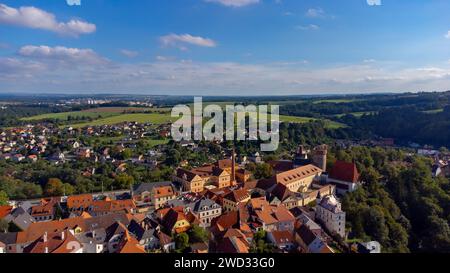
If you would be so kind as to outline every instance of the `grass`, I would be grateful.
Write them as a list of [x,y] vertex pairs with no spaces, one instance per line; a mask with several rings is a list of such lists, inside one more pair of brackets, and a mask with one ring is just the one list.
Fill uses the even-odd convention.
[[314,104],[327,103],[337,103],[335,104],[342,103],[348,103],[353,102],[358,100],[355,99],[325,99],[321,100],[318,100],[313,102]]
[[146,141],[149,146],[154,147],[159,145],[163,145],[168,143],[170,141],[167,139],[160,140],[158,139],[147,139]]
[[67,121],[70,117],[74,117],[79,118],[88,117],[94,119],[98,118],[100,116],[103,118],[109,117],[111,116],[118,115],[117,113],[107,112],[88,112],[79,111],[75,112],[71,112],[55,113],[51,113],[34,116],[20,119],[26,121],[36,121],[49,119],[53,119]]
[[336,117],[340,118],[344,116],[350,114],[348,115],[352,115],[359,118],[360,117],[361,117],[366,114],[375,114],[378,112],[372,112],[368,111],[370,112],[358,112],[346,113],[334,115]]
[[[76,117],[80,118],[85,117],[89,117],[93,119],[93,121],[74,121],[69,125],[64,126],[71,126],[75,128],[80,128],[90,126],[111,125],[126,122],[151,123],[158,125],[173,122],[179,118],[172,118],[170,114],[170,108],[149,108],[127,107],[103,107],[74,112],[54,113],[44,114],[22,119],[26,121],[35,121],[49,119],[53,119],[67,121],[69,117]],[[318,120],[314,118],[279,115],[280,122],[299,123],[306,123]],[[327,128],[333,129],[345,127],[345,125],[331,120],[324,119]],[[233,105],[233,102],[204,102],[204,107],[211,104],[219,104],[223,109],[225,105]],[[125,113],[131,111],[139,112],[140,111],[149,111],[154,113]],[[163,113],[158,113],[162,111]]]
[[21,120],[26,121],[36,121],[50,119],[54,119],[62,121],[67,121],[70,117],[75,118],[79,118],[88,117],[94,119],[102,119],[120,115],[129,112],[169,112],[171,108],[151,108],[129,107],[101,107],[99,108],[94,108],[80,111],[44,114],[26,118],[22,118]]
[[98,119],[94,121],[90,122],[80,123],[70,125],[74,128],[80,128],[88,126],[92,126],[111,125],[126,122],[150,123],[157,124],[162,124],[169,123],[175,120],[175,118],[172,118],[169,113],[162,114],[158,113],[139,113],[137,114],[122,114],[105,118]]

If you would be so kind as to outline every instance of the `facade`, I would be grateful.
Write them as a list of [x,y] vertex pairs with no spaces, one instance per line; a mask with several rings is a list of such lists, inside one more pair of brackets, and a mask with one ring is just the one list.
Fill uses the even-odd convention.
[[132,191],[133,199],[137,205],[153,205],[156,210],[162,207],[168,202],[176,198],[177,194],[175,186],[170,182],[157,182],[155,183],[144,183],[137,185],[133,188],[133,193]]
[[203,191],[204,189],[205,184],[205,180],[199,175],[191,171],[179,168],[176,172],[176,175],[173,176],[173,180],[177,182],[181,183],[183,192],[188,192],[199,193]]
[[340,202],[332,195],[328,195],[323,198],[316,207],[316,219],[323,223],[330,232],[335,233],[344,238],[346,234],[345,230],[346,216],[345,212],[342,211]]
[[224,196],[223,195],[222,204],[223,210],[226,212],[232,211],[236,211],[238,208],[239,204],[248,202],[251,198],[247,190],[243,189],[238,189],[240,190],[235,190],[230,192]]
[[209,199],[204,198],[190,204],[187,206],[192,213],[198,218],[200,222],[200,226],[204,228],[212,226],[211,225],[212,220],[218,217],[222,214],[222,207],[213,201]]

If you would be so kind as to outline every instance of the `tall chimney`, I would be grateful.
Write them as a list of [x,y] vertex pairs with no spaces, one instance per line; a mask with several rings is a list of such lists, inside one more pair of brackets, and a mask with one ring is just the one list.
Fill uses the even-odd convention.
[[231,178],[231,182],[234,183],[236,181],[235,176],[235,170],[236,172],[235,167],[236,169],[235,164],[235,148],[233,144],[232,157],[232,165],[231,169],[232,167],[231,173],[232,171]]
[[43,241],[46,242],[47,242],[47,232],[45,232],[43,236]]

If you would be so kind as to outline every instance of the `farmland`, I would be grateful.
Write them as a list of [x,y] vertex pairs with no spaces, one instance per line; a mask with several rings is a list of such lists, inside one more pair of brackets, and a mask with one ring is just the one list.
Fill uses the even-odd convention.
[[[111,125],[126,122],[152,123],[158,125],[175,121],[178,118],[172,118],[170,112],[170,108],[147,108],[125,107],[112,107],[108,108],[96,108],[75,112],[53,113],[40,115],[22,119],[25,121],[35,121],[52,119],[69,122],[65,126],[69,125],[75,128],[80,128],[88,126]],[[280,122],[301,123],[305,123],[318,120],[314,118],[280,115]],[[343,124],[326,119],[325,120],[326,127],[333,129],[345,127]],[[80,121],[75,119],[85,119],[87,118],[92,119],[88,121]],[[233,103],[221,102],[220,106]],[[204,106],[208,105],[214,103],[205,103]]]
[[169,113],[162,114],[160,113],[140,113],[136,114],[120,114],[112,116],[105,118],[98,119],[90,122],[87,122],[74,124],[70,125],[75,128],[80,128],[88,126],[92,126],[109,125],[117,124],[125,122],[152,123],[155,124],[160,124],[169,123],[175,120],[175,118],[172,118]]

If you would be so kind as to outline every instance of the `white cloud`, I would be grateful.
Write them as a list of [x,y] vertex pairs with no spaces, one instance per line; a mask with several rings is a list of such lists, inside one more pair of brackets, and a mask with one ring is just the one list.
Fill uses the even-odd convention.
[[317,25],[313,24],[308,24],[310,25],[300,25],[296,27],[297,29],[304,30],[318,30],[321,28]]
[[193,36],[189,34],[184,34],[180,35],[176,34],[171,34],[164,36],[160,37],[160,41],[162,46],[165,47],[176,47],[182,50],[187,50],[186,44],[187,45],[192,45],[204,47],[216,47],[217,43],[211,39],[198,36]]
[[73,19],[67,22],[58,22],[54,14],[45,11],[31,6],[17,8],[10,7],[4,4],[0,4],[0,24],[12,25],[36,29],[46,30],[58,33],[63,35],[67,35],[76,37],[82,34],[88,34],[96,31],[96,25],[77,19]]
[[81,6],[81,0],[66,0],[67,5],[72,6]]
[[450,39],[450,29],[445,36],[445,38]]
[[139,52],[125,49],[121,49],[123,50],[120,50],[120,53],[125,56],[129,58],[133,58],[138,56],[139,54]]
[[111,62],[104,64],[97,62],[86,63],[85,58],[102,58],[90,50],[62,49],[58,50],[36,47],[22,50],[15,58],[0,59],[0,89],[5,92],[22,91],[67,92],[94,92],[133,93],[140,92],[158,94],[164,93],[173,95],[188,94],[210,95],[219,92],[231,95],[267,95],[275,93],[280,95],[297,94],[352,92],[357,93],[367,92],[410,91],[419,91],[446,90],[450,84],[450,65],[423,67],[403,67],[399,64],[378,62],[374,63],[346,64],[323,67],[310,66],[306,61],[250,64],[231,62],[203,62],[187,61],[164,57],[156,58],[155,62],[125,63],[117,63]]
[[326,14],[325,15],[325,11],[321,8],[311,8],[307,10],[306,15],[307,17],[316,18],[324,18]]
[[218,3],[226,6],[235,7],[241,7],[253,4],[259,3],[261,1],[259,0],[203,0],[206,2]]
[[366,0],[368,5],[373,6],[378,6],[382,5],[381,0]]
[[57,61],[61,63],[70,64],[80,64],[78,65],[87,64],[91,65],[94,64],[106,64],[108,60],[100,56],[94,51],[91,49],[86,49],[70,48],[59,46],[54,47],[44,46],[38,46],[28,45],[21,48],[18,52],[20,56],[29,58],[34,59],[48,61]]

